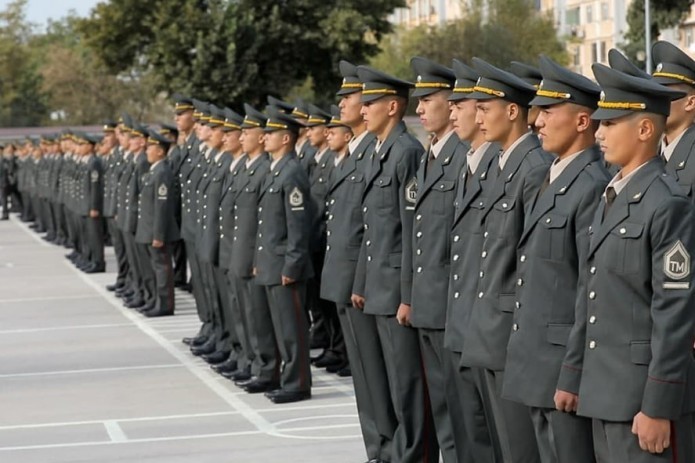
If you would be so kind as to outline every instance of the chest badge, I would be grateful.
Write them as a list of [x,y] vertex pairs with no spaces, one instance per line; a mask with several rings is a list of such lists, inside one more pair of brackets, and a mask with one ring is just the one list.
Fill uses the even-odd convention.
[[291,192],[289,196],[289,202],[292,207],[299,207],[303,205],[303,195],[301,191],[296,187],[291,191]]

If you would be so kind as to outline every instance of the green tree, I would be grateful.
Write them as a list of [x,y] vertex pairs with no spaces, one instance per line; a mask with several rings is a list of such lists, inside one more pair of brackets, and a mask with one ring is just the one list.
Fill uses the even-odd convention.
[[567,63],[567,55],[563,42],[559,39],[551,16],[539,13],[534,9],[532,0],[492,0],[485,2],[478,0],[466,12],[464,18],[438,26],[421,26],[411,29],[400,28],[393,34],[386,37],[382,43],[382,52],[370,61],[373,65],[406,79],[413,79],[413,74],[409,64],[409,58],[420,55],[447,65],[451,63],[453,57],[469,62],[472,57],[476,56],[505,69],[513,59],[531,64],[537,63],[539,54],[545,54],[561,63]]
[[0,14],[0,123],[4,126],[32,126],[37,125],[45,118],[46,112],[44,96],[40,90],[40,78],[37,61],[31,59],[29,44],[35,27],[27,21],[25,15],[26,0],[13,0]]
[[403,6],[403,0],[340,0],[333,2],[318,0],[284,0],[280,2],[260,2],[256,0],[152,0],[146,3],[133,0],[111,0],[97,6],[90,17],[82,20],[78,26],[88,45],[110,71],[140,77],[151,74],[156,90],[171,93],[176,91],[239,107],[243,101],[261,105],[268,93],[284,96],[304,82],[314,83],[311,90],[322,103],[331,100],[339,75],[336,63],[341,59],[363,62],[378,51],[378,40],[392,29],[387,17],[396,7]]
[[[629,5],[627,16],[628,30],[625,35],[625,43],[620,45],[631,60],[639,65],[644,66],[646,58],[645,49],[645,0],[635,0]],[[651,0],[651,40],[656,42],[661,30],[677,26],[686,16],[693,2],[692,0]]]

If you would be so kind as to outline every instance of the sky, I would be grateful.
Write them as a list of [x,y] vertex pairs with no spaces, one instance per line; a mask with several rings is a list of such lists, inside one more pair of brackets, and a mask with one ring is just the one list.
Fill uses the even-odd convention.
[[[92,8],[100,1],[98,0],[28,0],[26,12],[26,19],[41,26],[45,25],[48,19],[59,19],[67,15],[68,11],[73,8],[79,16],[87,16]],[[4,10],[11,0],[0,0],[0,10]]]

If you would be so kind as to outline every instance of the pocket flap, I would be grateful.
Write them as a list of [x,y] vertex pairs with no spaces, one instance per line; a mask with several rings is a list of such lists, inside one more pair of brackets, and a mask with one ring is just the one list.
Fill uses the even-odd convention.
[[643,229],[643,225],[632,223],[625,222],[615,227],[610,233],[614,235],[623,238],[628,238],[633,239],[638,238],[641,236]]
[[546,333],[547,341],[551,344],[555,345],[566,346],[573,324],[548,324]]
[[399,253],[390,253],[389,256],[389,263],[390,267],[395,268],[400,268],[402,264],[402,255],[399,251]]
[[278,255],[285,255],[286,251],[286,247],[285,245],[275,246],[275,253]]
[[550,229],[559,228],[563,228],[567,223],[567,217],[563,215],[559,214],[552,213],[548,213],[543,216],[540,221],[545,227]]
[[634,364],[643,365],[649,365],[652,358],[651,343],[648,341],[634,341],[630,343],[630,352],[631,360]]
[[499,210],[505,212],[511,211],[514,207],[515,202],[515,198],[507,197],[501,199],[493,205],[494,209]]
[[455,186],[455,182],[453,181],[439,181],[434,188],[438,191],[448,191],[452,190]]
[[389,176],[383,176],[376,178],[374,184],[379,187],[385,187],[391,184],[392,178]]
[[347,177],[348,182],[357,183],[362,182],[364,178],[364,174],[360,172],[355,172]]

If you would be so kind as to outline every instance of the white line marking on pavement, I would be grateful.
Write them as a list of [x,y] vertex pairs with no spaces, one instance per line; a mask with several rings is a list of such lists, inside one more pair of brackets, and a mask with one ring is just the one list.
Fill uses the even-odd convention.
[[149,336],[166,351],[185,366],[190,372],[229,405],[240,413],[261,432],[271,434],[275,430],[274,425],[267,420],[249,405],[233,394],[220,383],[216,381],[211,370],[205,371],[187,355],[182,352],[170,343],[151,326],[132,312],[124,308],[104,289],[84,274],[65,263],[79,278],[100,294],[116,308],[125,317],[136,325],[142,331]]
[[[227,411],[223,412],[213,412],[193,414],[183,414],[126,418],[117,418],[102,420],[90,420],[66,422],[55,422],[0,426],[0,432],[10,430],[35,429],[43,428],[75,426],[94,425],[103,424],[107,422],[127,423],[155,421],[163,421],[181,419],[189,419],[215,417],[232,416],[239,415],[239,411]],[[316,410],[347,407],[355,407],[355,401],[330,404],[277,407],[258,409],[257,411],[261,413],[282,413],[294,411]]]
[[[253,431],[246,431],[195,435],[173,436],[153,438],[131,439],[123,442],[103,441],[40,445],[8,447],[0,447],[0,452],[64,448],[117,445],[147,443],[167,442],[171,441],[188,440],[255,435],[265,433],[261,430],[255,430]],[[312,431],[335,428],[345,428],[359,426],[358,422],[343,425],[317,426],[284,429],[282,433],[291,432],[297,432]],[[359,436],[358,435],[344,436],[287,436],[283,435],[279,437],[288,437],[296,439],[308,439],[317,440],[351,439]]]
[[82,325],[61,326],[40,328],[13,329],[9,330],[0,330],[0,335],[15,334],[21,334],[52,331],[70,330],[91,329],[107,328],[124,327],[132,327],[132,323],[117,323],[115,324]]
[[162,364],[158,365],[148,365],[123,367],[103,368],[89,369],[67,370],[36,372],[23,373],[5,374],[0,374],[0,379],[5,379],[26,377],[47,376],[70,375],[79,374],[98,373],[124,371],[139,370],[161,369],[174,368],[180,368],[183,366],[179,364]]
[[64,296],[46,297],[24,298],[0,299],[0,304],[5,303],[13,303],[30,302],[47,301],[72,300],[91,299],[95,299],[99,297],[98,295],[80,295],[78,296]]
[[111,441],[117,443],[124,442],[128,441],[128,438],[123,430],[120,426],[116,421],[105,421],[103,424]]

